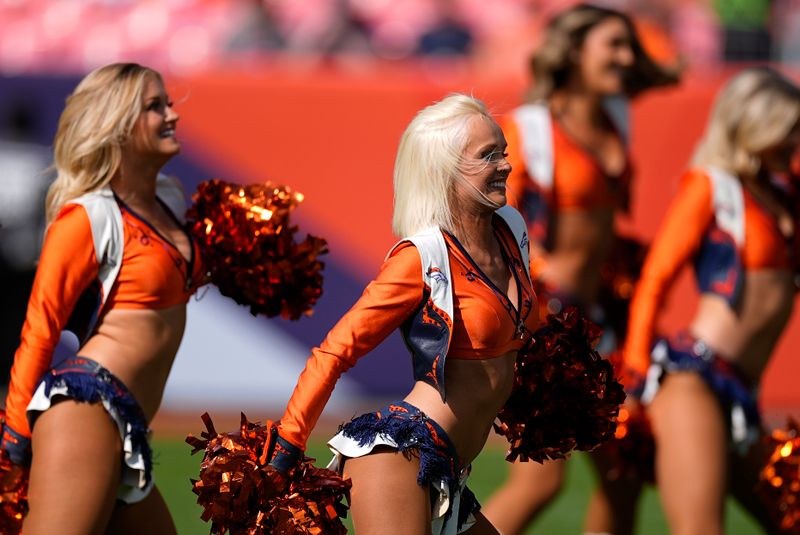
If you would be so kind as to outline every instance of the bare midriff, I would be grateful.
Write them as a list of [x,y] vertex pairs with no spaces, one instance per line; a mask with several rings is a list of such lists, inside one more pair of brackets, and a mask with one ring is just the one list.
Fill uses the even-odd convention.
[[571,294],[584,303],[592,303],[596,301],[600,285],[600,266],[606,259],[613,243],[614,233],[614,209],[609,207],[586,210],[571,210],[559,211],[553,229],[552,251],[539,251],[544,257],[544,266],[539,276],[543,281]]
[[142,408],[148,421],[152,420],[160,405],[165,385],[185,329],[186,315],[186,304],[181,304],[161,309],[112,309],[105,314],[95,332],[77,354],[93,359],[106,368],[126,385]]
[[405,400],[418,408],[435,421],[443,428],[454,445],[462,463],[469,464],[482,449],[492,428],[492,424],[497,414],[509,397],[513,385],[515,360],[517,352],[510,352],[495,358],[478,360],[466,360],[448,359],[445,369],[445,376],[447,388],[445,402],[434,387],[426,383],[418,381]]
[[765,269],[745,273],[740,301],[734,309],[725,300],[714,294],[701,294],[696,314],[690,326],[691,333],[706,344],[722,357],[734,363],[754,384],[758,382],[781,335],[791,315],[795,293],[793,277],[789,270]]

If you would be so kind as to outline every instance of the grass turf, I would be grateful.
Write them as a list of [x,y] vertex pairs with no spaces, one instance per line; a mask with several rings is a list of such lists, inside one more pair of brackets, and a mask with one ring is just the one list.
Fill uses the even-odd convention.
[[[209,534],[209,525],[200,520],[201,508],[197,505],[188,478],[197,477],[201,455],[189,456],[190,447],[179,439],[162,439],[154,440],[155,469],[156,481],[174,517],[180,535]],[[588,461],[583,455],[578,454],[569,462],[566,485],[557,499],[526,532],[526,534],[582,534],[582,520],[594,477]],[[507,470],[507,464],[503,459],[503,452],[499,447],[489,445],[474,464],[469,484],[480,501],[484,501],[503,480]],[[668,530],[655,492],[648,488],[640,504],[637,526],[637,534],[656,535],[667,534]],[[726,511],[726,533],[733,535],[755,535],[763,533],[735,504],[729,501]],[[319,459],[318,465],[325,465],[330,457],[323,442],[316,441],[310,445],[308,454]]]

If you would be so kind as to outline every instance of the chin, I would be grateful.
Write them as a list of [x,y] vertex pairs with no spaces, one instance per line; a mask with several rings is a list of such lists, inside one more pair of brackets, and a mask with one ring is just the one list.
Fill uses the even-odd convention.
[[596,89],[598,93],[605,97],[610,97],[620,95],[625,92],[625,84],[624,80],[616,76],[606,77],[603,81],[598,80],[598,83]]
[[181,145],[176,141],[169,146],[165,147],[160,151],[163,155],[168,156],[173,156],[179,154],[181,151]]
[[164,165],[168,161],[180,153],[180,147],[179,146],[168,149],[164,149],[156,151],[150,154],[150,158],[154,161],[159,163],[160,165]]
[[505,206],[507,203],[507,197],[504,193],[500,195],[497,194],[489,196],[490,201],[491,200],[501,207]]
[[610,84],[598,92],[604,97],[612,97],[624,95],[625,91],[624,86],[620,84],[614,83],[615,84]]

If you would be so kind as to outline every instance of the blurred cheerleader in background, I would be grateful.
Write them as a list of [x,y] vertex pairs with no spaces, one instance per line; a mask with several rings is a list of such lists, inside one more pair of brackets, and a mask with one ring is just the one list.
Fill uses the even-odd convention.
[[[672,533],[722,534],[724,497],[728,488],[771,534],[778,531],[768,508],[753,491],[765,456],[759,441],[763,433],[757,402],[758,385],[772,353],[790,317],[795,299],[798,262],[798,209],[796,184],[788,180],[792,158],[800,144],[800,88],[770,68],[751,68],[738,73],[717,95],[706,130],[648,255],[632,304],[624,358],[632,388],[646,405],[656,443],[656,480]],[[655,338],[659,312],[679,271],[690,262],[694,265],[700,297],[694,316],[687,328],[667,339]]]
[[[626,278],[627,287],[635,281],[635,262],[640,249],[632,240],[622,240],[615,232],[615,215],[628,213],[633,170],[629,155],[628,99],[652,88],[676,83],[677,74],[657,65],[645,52],[628,17],[619,11],[588,5],[577,5],[557,15],[546,28],[544,39],[530,60],[534,82],[528,102],[515,110],[503,124],[509,144],[509,160],[514,168],[509,177],[509,202],[518,207],[527,219],[532,249],[532,270],[542,318],[573,306],[604,329],[597,350],[607,357],[617,350],[625,332],[628,294],[620,291],[617,278]],[[483,510],[487,516],[505,535],[519,534],[557,494],[564,478],[564,460],[542,463],[515,463],[505,484],[495,493]],[[602,487],[592,498],[586,528],[589,532],[630,533],[640,483],[635,480],[610,479],[604,476],[611,468],[598,456]]]

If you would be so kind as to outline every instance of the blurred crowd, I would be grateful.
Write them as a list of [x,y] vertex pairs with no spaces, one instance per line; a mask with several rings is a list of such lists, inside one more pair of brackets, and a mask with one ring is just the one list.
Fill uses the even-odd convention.
[[[0,71],[7,73],[30,72],[82,72],[92,67],[133,55],[141,62],[172,71],[202,68],[234,58],[295,55],[313,58],[370,57],[400,59],[422,55],[464,56],[502,62],[514,70],[535,45],[542,28],[552,14],[577,2],[567,0],[302,0],[0,0]],[[706,65],[726,61],[771,60],[789,62],[800,60],[800,0],[604,0],[596,3],[632,13],[644,38],[658,56],[690,58],[693,65]]]

